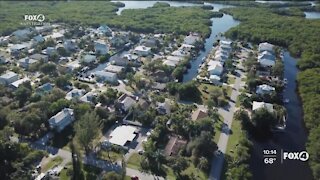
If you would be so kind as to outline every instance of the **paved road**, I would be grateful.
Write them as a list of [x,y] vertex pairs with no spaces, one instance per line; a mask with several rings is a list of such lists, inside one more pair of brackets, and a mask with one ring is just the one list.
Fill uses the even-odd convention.
[[[211,168],[209,178],[209,180],[219,180],[222,171],[224,159],[224,155],[226,151],[229,135],[229,133],[225,131],[226,132],[221,132],[220,137],[218,143],[218,149],[224,154],[222,154],[218,156],[214,156],[211,163]],[[235,84],[234,84],[229,103],[229,107],[227,108],[219,108],[218,111],[221,116],[223,116],[224,120],[225,126],[227,126],[230,131],[231,128],[233,119],[233,115],[236,109],[235,104],[236,101],[239,94],[239,90],[241,86],[241,78],[243,77],[243,73],[239,71],[237,71],[240,75],[240,77],[236,77]]]
[[163,179],[165,178],[156,176],[149,174],[143,173],[137,170],[129,168],[126,168],[126,175],[131,176],[136,176],[140,178],[138,179],[145,180],[165,180]]

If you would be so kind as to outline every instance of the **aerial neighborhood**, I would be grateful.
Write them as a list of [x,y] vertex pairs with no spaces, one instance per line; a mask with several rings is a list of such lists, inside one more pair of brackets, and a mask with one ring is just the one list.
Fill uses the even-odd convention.
[[[285,139],[288,125],[293,116],[290,107],[297,99],[287,93],[294,93],[295,81],[287,79],[288,67],[285,68],[285,59],[288,55],[287,51],[272,39],[251,39],[235,38],[238,32],[229,35],[217,32],[210,25],[211,35],[205,34],[199,30],[181,33],[180,31],[152,31],[142,30],[131,24],[134,28],[118,25],[110,19],[110,23],[70,23],[55,21],[45,24],[13,29],[0,37],[0,137],[1,147],[6,154],[3,159],[6,163],[13,149],[19,149],[18,160],[11,164],[4,163],[9,173],[4,178],[18,179],[27,172],[27,179],[102,179],[111,180],[129,179],[133,180],[170,179],[190,180],[195,179],[221,179],[221,174],[227,179],[251,179],[250,157],[259,139],[265,142],[275,137]],[[155,3],[161,12],[170,7],[165,3]],[[219,17],[210,17],[212,21]]]

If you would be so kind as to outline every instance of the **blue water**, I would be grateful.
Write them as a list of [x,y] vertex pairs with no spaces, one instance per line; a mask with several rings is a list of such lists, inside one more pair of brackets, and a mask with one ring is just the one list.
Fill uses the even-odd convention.
[[304,17],[307,19],[320,19],[320,12],[304,12],[306,16]]

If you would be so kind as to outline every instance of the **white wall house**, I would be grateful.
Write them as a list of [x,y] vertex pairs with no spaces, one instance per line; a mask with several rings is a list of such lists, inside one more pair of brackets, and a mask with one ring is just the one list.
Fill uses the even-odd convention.
[[11,71],[9,71],[4,74],[0,76],[0,84],[5,85],[11,84],[13,82],[17,81],[19,78],[18,74],[15,73]]
[[74,99],[79,98],[84,95],[85,91],[86,90],[80,89],[74,89],[72,90],[66,94],[65,99],[70,100]]
[[96,53],[99,54],[104,55],[108,53],[109,52],[109,48],[108,46],[104,41],[100,40],[99,41],[95,41],[94,44],[94,48]]
[[259,52],[267,51],[271,53],[274,53],[274,45],[271,44],[267,42],[263,42],[265,43],[260,43],[259,46],[258,51],[259,49]]
[[220,76],[222,74],[223,70],[223,66],[221,62],[219,61],[209,61],[208,66],[208,71],[210,74],[211,75],[215,75]]
[[84,55],[81,59],[81,61],[87,63],[91,63],[96,61],[96,56],[94,55],[86,54],[88,55]]
[[253,111],[263,108],[267,109],[269,112],[273,112],[274,108],[273,110],[273,105],[269,103],[261,102],[253,101],[252,110]]
[[28,69],[30,65],[31,65],[38,62],[37,60],[29,58],[30,57],[26,57],[24,58],[23,58],[19,60],[18,59],[19,66],[23,68]]
[[275,61],[276,59],[274,55],[268,51],[264,51],[260,53],[259,52],[258,58],[258,62],[259,62],[261,66],[266,67],[271,67],[275,65]]
[[256,93],[261,95],[265,94],[269,94],[275,91],[275,88],[266,84],[261,85],[257,86]]
[[116,73],[109,72],[103,71],[97,71],[94,73],[98,81],[104,81],[113,83],[117,81],[117,77]]
[[74,121],[74,110],[69,108],[65,108],[59,112],[55,115],[50,118],[49,121],[50,128],[53,129],[58,130],[56,131],[61,132],[63,129]]
[[134,53],[140,56],[147,56],[151,54],[151,48],[150,47],[142,46],[138,46],[134,49]]

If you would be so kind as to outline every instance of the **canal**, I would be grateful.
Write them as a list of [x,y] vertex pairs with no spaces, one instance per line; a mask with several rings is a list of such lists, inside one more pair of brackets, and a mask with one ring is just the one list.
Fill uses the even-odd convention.
[[[285,67],[284,76],[288,80],[288,84],[284,92],[284,98],[287,98],[291,101],[285,105],[288,115],[285,132],[281,133],[275,134],[273,138],[265,142],[254,141],[254,146],[253,151],[251,155],[251,160],[250,165],[252,169],[253,175],[253,179],[266,180],[280,180],[284,179],[297,180],[312,180],[311,171],[307,162],[295,161],[284,161],[282,164],[280,159],[281,157],[280,153],[281,149],[288,152],[296,152],[300,151],[305,150],[305,143],[307,139],[307,133],[306,133],[302,117],[302,107],[296,91],[297,86],[296,81],[298,70],[296,67],[297,60],[290,56],[289,52],[285,52],[283,58]],[[273,150],[273,149],[277,150],[277,159],[275,163],[271,165],[270,164],[266,165],[263,160],[263,150]]]

